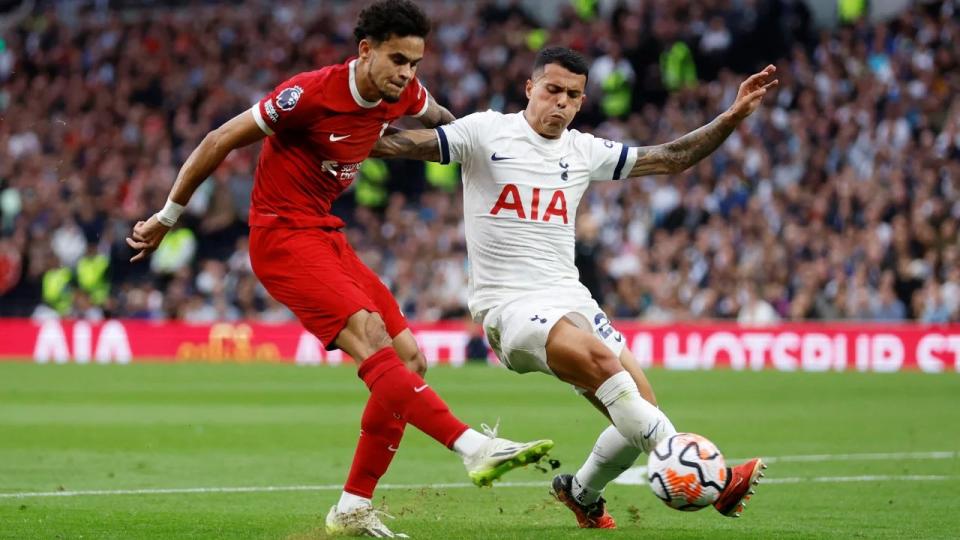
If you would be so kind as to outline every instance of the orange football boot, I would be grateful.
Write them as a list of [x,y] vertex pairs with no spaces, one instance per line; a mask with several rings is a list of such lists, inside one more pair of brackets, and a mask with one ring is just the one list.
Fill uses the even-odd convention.
[[572,494],[572,484],[573,476],[569,474],[556,475],[552,482],[553,494],[556,499],[566,505],[575,515],[580,528],[616,529],[616,523],[605,507],[605,500],[601,497],[594,503],[587,505],[581,505]]
[[722,514],[729,517],[740,517],[749,499],[755,492],[754,487],[758,485],[764,475],[763,470],[767,468],[760,458],[754,458],[744,463],[728,469],[728,483],[713,506]]

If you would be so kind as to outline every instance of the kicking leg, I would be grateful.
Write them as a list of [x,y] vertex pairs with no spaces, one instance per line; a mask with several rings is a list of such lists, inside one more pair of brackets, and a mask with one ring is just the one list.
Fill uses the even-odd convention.
[[[637,458],[643,453],[641,449],[633,445],[616,430],[614,426],[610,426],[601,433],[589,456],[580,469],[572,478],[572,492],[577,501],[585,505],[592,504],[600,498],[606,485],[634,464]],[[642,370],[629,349],[625,348],[621,351],[619,360],[625,371],[629,373],[637,385],[642,397],[651,404],[656,405],[655,397],[651,386]],[[604,405],[591,393],[587,392],[583,395],[603,414],[609,418],[609,414]]]
[[630,443],[646,452],[652,448],[661,440],[676,432],[671,422],[658,408],[643,398],[636,382],[617,357],[602,343],[591,334],[562,319],[550,331],[546,346],[548,366],[558,378],[593,393],[604,406],[617,429]]
[[[554,481],[555,490],[569,484],[568,493],[574,504],[564,501],[576,514],[581,527],[602,527],[613,523],[612,517],[608,520],[597,517],[606,515],[602,493],[607,484],[632,465],[642,452],[616,430],[609,426],[600,436],[583,466],[566,483],[561,474]],[[766,467],[758,457],[729,468],[727,476],[730,480],[714,506],[721,514],[731,517],[738,517],[743,511]],[[624,348],[620,355],[620,361],[625,371],[630,373],[644,399],[656,405],[654,393],[642,369],[629,349]],[[602,413],[610,419],[610,415],[603,403],[592,393],[588,392],[583,395]],[[670,425],[672,432],[663,434],[661,441],[676,432]],[[589,510],[593,510],[593,520],[581,518],[581,514],[591,518]]]
[[346,327],[338,335],[336,344],[355,358],[362,358],[358,373],[371,391],[371,398],[378,401],[386,410],[393,413],[456,452],[463,458],[470,477],[478,485],[488,485],[511,469],[537,461],[545,455],[553,445],[553,441],[541,440],[525,443],[519,443],[496,437],[494,432],[488,436],[473,430],[456,418],[442,400],[419,375],[408,370],[390,344],[382,321],[377,314],[362,311],[351,316]]
[[[461,456],[472,480],[478,485],[488,485],[513,468],[538,461],[552,448],[554,442],[547,440],[519,443],[477,432],[456,418],[442,400],[416,372],[409,370],[390,342],[382,320],[378,314],[360,310],[349,318],[346,326],[337,336],[335,344],[356,359],[360,359],[359,374],[371,392],[365,415],[389,422],[389,417],[394,418],[394,438],[399,442],[404,422],[408,422]],[[349,512],[340,511],[339,504],[332,507],[326,518],[326,531],[332,535],[397,536],[382,523],[370,505],[358,500],[345,488],[347,502],[359,503]],[[368,460],[358,454],[358,476],[366,479],[368,489],[359,495],[360,499],[372,489],[390,461],[370,469]],[[382,459],[385,439],[372,439],[370,444]],[[365,446],[363,435],[359,447]]]
[[[602,494],[607,484],[633,465],[637,458],[642,454],[642,450],[628,441],[614,426],[608,426],[600,435],[586,460],[575,475],[561,474],[554,478],[553,490],[558,499],[573,511],[581,528],[615,528],[615,522],[606,510]],[[655,404],[655,398],[650,385],[629,349],[624,348],[620,356],[621,365],[633,378],[642,397],[649,402]],[[584,397],[609,419],[610,415],[605,406],[592,392],[585,392]]]
[[469,427],[454,416],[443,401],[429,387],[418,374],[410,372],[394,349],[379,314],[361,310],[350,317],[346,325],[336,338],[335,344],[359,362],[359,374],[371,392],[371,397],[387,410],[398,415],[449,448]]

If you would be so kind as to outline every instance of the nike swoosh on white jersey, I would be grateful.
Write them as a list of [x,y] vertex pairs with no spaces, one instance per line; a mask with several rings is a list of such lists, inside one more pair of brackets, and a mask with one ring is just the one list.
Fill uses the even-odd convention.
[[337,142],[345,139],[351,136],[350,134],[340,136],[334,135],[336,134],[331,133],[328,139],[332,142]]
[[425,390],[429,385],[427,384],[425,384],[419,387],[415,387],[414,390],[417,393],[419,393]]

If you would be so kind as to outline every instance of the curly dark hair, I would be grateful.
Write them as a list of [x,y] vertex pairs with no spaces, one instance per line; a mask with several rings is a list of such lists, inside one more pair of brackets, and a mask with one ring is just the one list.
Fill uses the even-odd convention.
[[564,47],[555,46],[543,49],[538,53],[534,62],[533,69],[534,73],[542,69],[549,64],[558,64],[574,74],[578,74],[587,75],[589,67],[584,57],[574,50]]
[[354,30],[354,35],[358,43],[365,38],[378,43],[385,41],[392,35],[399,37],[415,36],[424,38],[429,34],[431,27],[430,21],[420,7],[409,0],[381,0],[367,6],[360,12],[356,26]]

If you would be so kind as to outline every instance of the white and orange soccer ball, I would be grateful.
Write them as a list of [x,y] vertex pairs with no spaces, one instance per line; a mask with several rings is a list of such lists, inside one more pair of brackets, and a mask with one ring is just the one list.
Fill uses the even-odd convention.
[[727,483],[728,473],[724,457],[713,443],[700,435],[689,433],[677,433],[659,443],[649,456],[647,471],[649,482],[654,494],[670,507],[685,511],[697,511],[716,502]]

